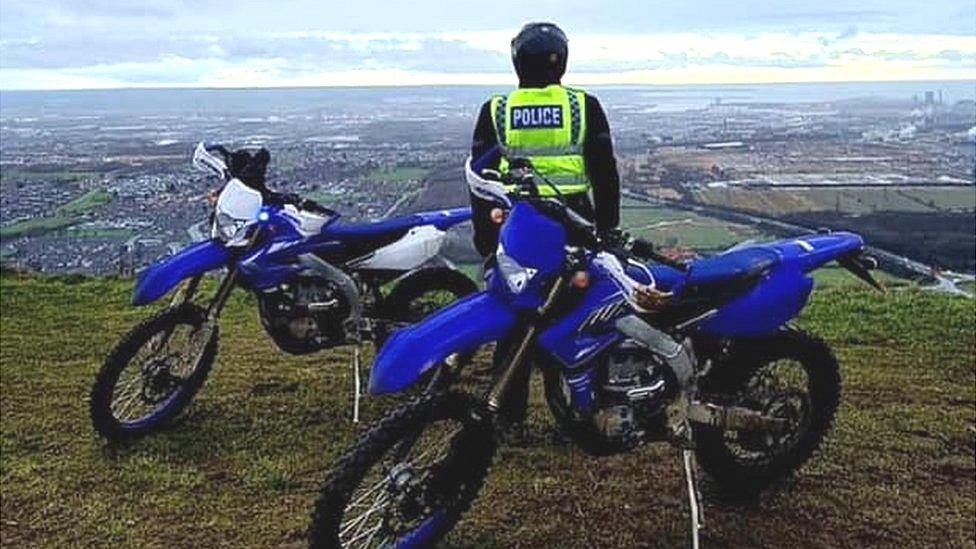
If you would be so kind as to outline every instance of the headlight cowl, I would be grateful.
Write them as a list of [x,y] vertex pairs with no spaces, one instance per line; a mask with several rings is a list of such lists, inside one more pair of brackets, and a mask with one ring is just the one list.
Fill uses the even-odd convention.
[[523,291],[539,270],[525,267],[520,264],[513,258],[507,255],[502,244],[499,243],[496,253],[496,259],[499,271],[503,277],[508,287],[513,294],[517,294]]

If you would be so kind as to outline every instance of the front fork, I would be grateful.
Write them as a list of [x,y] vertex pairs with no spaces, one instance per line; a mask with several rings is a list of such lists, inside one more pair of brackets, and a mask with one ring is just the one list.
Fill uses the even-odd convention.
[[[205,324],[200,328],[205,328],[209,331],[212,326],[216,324],[220,314],[236,283],[239,270],[238,262],[234,260],[228,268],[228,274],[222,279],[215,296],[208,306],[206,311]],[[199,274],[187,280],[180,290],[174,293],[170,306],[177,307],[191,302],[196,293],[204,274]],[[172,334],[172,329],[165,332],[160,340],[156,345],[154,351],[165,348]],[[244,250],[250,250],[258,240],[260,230],[256,230]]]
[[175,307],[182,305],[191,301],[199,287],[199,285],[203,275],[197,275],[187,280],[180,290],[174,293],[170,306]]
[[250,237],[246,245],[240,254],[235,254],[234,259],[228,267],[228,272],[221,282],[216,294],[207,309],[207,322],[211,324],[216,323],[225,304],[236,284],[240,269],[240,265],[237,259],[244,256],[253,249],[258,242],[263,232],[260,228],[256,228]]
[[486,397],[488,409],[492,414],[497,414],[503,405],[505,398],[513,383],[520,382],[526,378],[528,373],[526,369],[530,367],[531,362],[526,360],[540,326],[540,320],[545,318],[563,292],[569,281],[567,275],[561,275],[554,283],[543,305],[535,311],[536,321],[530,324],[525,334],[516,347],[508,363],[489,391]]

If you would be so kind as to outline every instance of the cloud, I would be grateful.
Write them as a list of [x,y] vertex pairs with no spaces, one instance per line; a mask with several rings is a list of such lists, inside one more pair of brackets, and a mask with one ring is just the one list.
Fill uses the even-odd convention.
[[[853,67],[873,67],[869,72],[888,79],[976,78],[976,38],[971,31],[958,33],[959,21],[945,21],[952,13],[976,13],[976,6],[955,0],[934,0],[924,7],[907,0],[863,0],[855,10],[839,0],[821,0],[816,9],[797,10],[792,2],[724,2],[705,0],[696,6],[662,3],[649,10],[645,0],[624,0],[599,9],[584,0],[545,1],[515,11],[516,0],[498,0],[497,9],[446,8],[432,0],[418,0],[381,9],[364,1],[325,8],[317,3],[284,3],[275,6],[227,0],[122,2],[103,0],[36,2],[4,0],[0,22],[0,89],[67,87],[220,85],[224,86],[423,82],[466,83],[511,80],[508,42],[521,20],[562,14],[570,36],[570,76],[579,80],[621,83],[703,81],[711,74],[714,82],[828,79],[844,74],[864,80]],[[341,24],[350,30],[327,30]]]

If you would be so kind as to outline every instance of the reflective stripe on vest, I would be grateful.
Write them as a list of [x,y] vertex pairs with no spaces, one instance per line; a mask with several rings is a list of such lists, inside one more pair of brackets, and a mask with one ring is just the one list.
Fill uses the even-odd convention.
[[[515,90],[506,96],[500,94],[491,99],[491,113],[498,141],[506,158],[524,157],[530,160],[536,172],[554,184],[562,194],[588,193],[590,186],[582,153],[582,144],[585,134],[585,92],[556,85],[551,85],[545,88],[523,88]],[[543,184],[538,191],[545,196],[555,195],[556,191]],[[503,158],[499,166],[499,171],[506,172],[508,165],[507,159]]]

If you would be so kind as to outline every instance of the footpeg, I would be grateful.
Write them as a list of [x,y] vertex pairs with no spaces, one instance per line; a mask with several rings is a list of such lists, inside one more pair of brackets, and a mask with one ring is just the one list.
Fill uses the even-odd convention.
[[627,398],[632,402],[645,400],[653,397],[660,393],[665,387],[665,381],[660,378],[657,382],[650,385],[636,388],[628,390],[626,393]]
[[337,299],[333,299],[323,302],[312,302],[305,305],[307,311],[311,313],[322,312],[330,310],[338,306],[339,303]]

